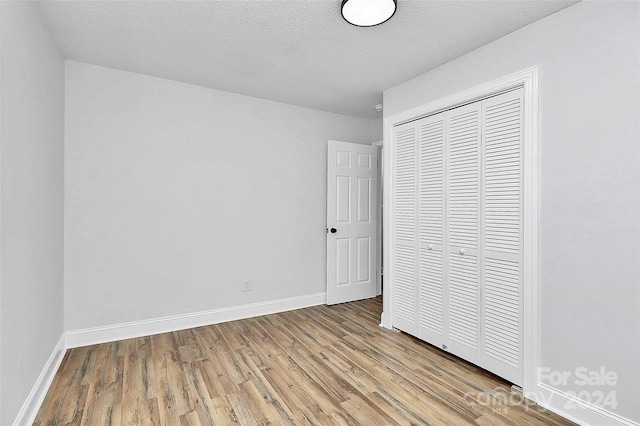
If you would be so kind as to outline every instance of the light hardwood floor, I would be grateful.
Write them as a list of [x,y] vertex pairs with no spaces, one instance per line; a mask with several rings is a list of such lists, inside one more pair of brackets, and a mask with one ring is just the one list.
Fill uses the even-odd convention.
[[572,423],[532,405],[527,405],[519,393],[510,391],[508,383],[476,367],[405,334],[379,328],[382,301],[378,298],[334,306],[320,306],[278,314],[68,350],[37,417],[35,425],[257,425],[394,425],[398,424],[461,425],[568,425]]

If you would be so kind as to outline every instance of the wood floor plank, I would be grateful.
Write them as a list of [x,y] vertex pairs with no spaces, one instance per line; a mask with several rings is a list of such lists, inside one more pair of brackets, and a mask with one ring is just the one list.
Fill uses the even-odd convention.
[[245,372],[235,356],[235,352],[242,349],[238,349],[223,355],[227,356],[219,356],[214,359],[216,360],[210,360],[219,363],[222,374],[226,375],[236,386],[233,393],[237,392],[237,385],[245,382],[249,379],[245,374]]
[[326,419],[320,424],[334,424],[333,420],[330,420],[333,413],[340,411],[340,402],[327,393],[322,384],[318,382],[305,371],[302,366],[298,365],[293,358],[286,356],[280,356],[274,363],[275,369],[272,371],[280,373],[272,377],[272,381],[284,381],[283,377],[289,376],[292,384],[288,391],[298,400],[302,403],[300,412],[308,419]]
[[525,400],[504,381],[477,367],[410,336],[378,326],[382,305],[380,297],[356,302],[329,306],[325,305],[248,319],[73,349],[67,352],[36,417],[35,426],[79,425],[84,426],[158,425],[167,426],[224,425],[447,425],[566,426],[572,423]]
[[202,423],[200,423],[200,419],[197,412],[193,411],[181,416],[180,417],[180,425],[183,426],[198,426]]
[[152,425],[159,425],[160,422],[155,375],[150,339],[148,337],[127,340],[124,359],[122,410],[121,416],[123,425],[135,425],[139,424]]
[[354,387],[346,380],[336,374],[312,353],[304,348],[299,348],[296,350],[284,350],[304,372],[323,390],[325,394],[329,395],[331,399],[340,403],[347,401],[352,397],[359,394],[358,390]]
[[[429,382],[421,380],[420,376],[416,376],[411,368],[420,366],[418,363],[406,362],[399,362],[394,358],[382,347],[365,342],[361,342],[362,344],[355,347],[356,351],[352,350],[352,356],[355,358],[359,356],[363,364],[367,362],[366,355],[373,359],[380,360],[387,370],[382,370],[390,377],[389,381],[394,385],[406,391],[411,395],[418,395],[429,396],[424,399],[434,404],[433,408],[442,413],[446,414],[458,422],[472,422],[477,416],[473,411],[466,406],[460,406],[457,402],[463,397],[442,387],[436,387],[437,383],[432,381]],[[365,354],[361,358],[360,354]],[[403,394],[398,391],[401,396]]]
[[[433,393],[429,387],[406,379],[402,374],[395,370],[390,366],[382,362],[377,369],[369,369],[371,378],[377,382],[378,392],[381,396],[390,395],[389,400],[393,399],[395,403],[407,406],[418,406],[421,412],[426,413],[426,418],[437,424],[471,424],[476,416],[469,413],[467,406],[459,405],[456,410],[451,409],[445,400],[443,401],[442,396],[438,395],[434,398]],[[349,353],[354,362],[365,367],[378,362],[379,355],[375,352],[361,350],[357,347],[350,347],[345,341],[344,351]]]
[[385,425],[399,425],[395,421],[383,412],[380,407],[369,404],[366,400],[360,397],[355,396],[340,404],[342,408],[354,418],[358,424]]
[[98,346],[94,356],[93,369],[94,373],[87,382],[88,389],[80,425],[110,424],[120,422],[119,413],[114,417],[114,409],[118,384],[118,373],[114,374],[112,370],[120,368],[116,359],[117,355],[114,344],[103,344]]
[[[215,399],[226,395],[236,391],[236,387],[224,370],[221,365],[216,361],[214,356],[214,359],[210,359],[199,361],[197,363],[201,371],[202,376],[209,393],[210,398]],[[225,357],[228,353],[222,353]]]
[[[41,424],[46,425],[55,425],[76,422],[75,424],[80,424],[85,403],[88,393],[89,381],[84,378],[92,373],[93,368],[89,368],[93,363],[92,359],[95,355],[96,346],[88,346],[90,347],[72,349],[67,352],[67,362],[62,366],[57,374],[60,376],[58,380],[54,380],[57,384],[55,388],[54,393],[51,397],[46,396],[45,400],[49,401],[47,405],[42,407],[37,417],[41,418]],[[51,387],[49,392],[52,392]]]
[[267,411],[273,414],[275,418],[276,424],[293,424],[294,415],[268,381],[263,374],[262,370],[258,366],[253,363],[252,359],[248,357],[241,351],[237,351],[236,356],[241,364],[245,366],[246,371],[248,371],[249,380],[241,385],[248,385],[248,381],[252,382],[253,386],[249,388],[258,394],[267,407]]
[[154,355],[153,362],[156,380],[156,388],[161,425],[179,426],[181,423],[180,416],[189,413],[180,413],[178,409],[175,392],[179,390],[175,388],[172,382],[170,370],[175,364],[169,360],[173,356],[173,352],[166,350],[167,346],[162,344],[164,340],[158,339],[152,339],[152,344],[154,348]]
[[195,408],[195,410],[202,425],[212,426],[216,424],[214,418],[216,414],[216,410],[211,399],[204,380],[195,362],[182,363],[189,384],[190,392],[194,397],[193,399]]
[[262,374],[273,390],[281,399],[284,406],[289,407],[292,412],[293,417],[296,419],[295,424],[301,423],[317,422],[317,414],[321,414],[321,410],[313,410],[318,408],[316,404],[310,405],[306,403],[306,398],[300,398],[300,393],[295,391],[295,387],[299,386],[283,368],[280,362],[275,360],[271,363],[271,367],[263,371]]
[[194,406],[193,402],[194,396],[190,390],[187,378],[182,367],[182,363],[179,358],[177,352],[167,352],[163,354],[166,365],[167,376],[169,380],[169,387],[172,389],[176,408],[178,415],[184,415],[194,410]]

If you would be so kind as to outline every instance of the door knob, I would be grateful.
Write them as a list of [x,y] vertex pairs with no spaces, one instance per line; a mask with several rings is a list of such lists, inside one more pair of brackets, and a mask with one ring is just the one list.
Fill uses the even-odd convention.
[[336,233],[337,231],[337,229],[335,228],[331,228],[330,231],[332,233]]
[[462,247],[459,251],[460,254],[463,255],[464,255],[465,251],[464,247],[463,249]]
[[433,249],[433,245],[432,244],[428,244],[428,250],[432,250]]

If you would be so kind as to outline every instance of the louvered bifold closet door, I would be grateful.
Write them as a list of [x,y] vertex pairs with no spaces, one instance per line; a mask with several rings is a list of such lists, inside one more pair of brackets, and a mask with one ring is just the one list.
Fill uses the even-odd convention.
[[480,332],[481,304],[481,286],[479,274],[480,196],[480,171],[481,103],[477,102],[472,104],[453,109],[448,112],[446,169],[447,173],[447,207],[448,293],[449,351],[473,363],[478,363],[481,352]]
[[446,112],[420,119],[419,126],[419,272],[419,313],[420,333],[419,337],[439,347],[445,344],[447,333],[447,314],[445,236],[445,122]]
[[483,367],[516,384],[522,385],[523,369],[523,279],[522,275],[523,231],[523,106],[522,88],[483,101],[484,141],[483,157],[484,167],[483,185],[484,211],[483,241],[484,289],[484,334]]
[[394,308],[392,321],[395,327],[414,335],[418,335],[417,249],[418,237],[417,214],[417,158],[418,122],[413,122],[394,127],[394,137],[395,145],[392,183],[394,196],[392,217],[394,241],[392,257],[394,281],[392,287],[394,292],[393,299]]

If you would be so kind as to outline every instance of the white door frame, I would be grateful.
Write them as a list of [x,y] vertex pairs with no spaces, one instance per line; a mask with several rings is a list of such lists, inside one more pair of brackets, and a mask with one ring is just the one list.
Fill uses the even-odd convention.
[[386,148],[384,158],[384,188],[383,192],[384,218],[384,244],[383,251],[387,289],[383,294],[383,311],[380,324],[386,328],[393,329],[393,284],[395,280],[393,265],[389,262],[395,249],[393,235],[394,231],[392,217],[394,211],[393,198],[393,175],[394,151],[393,130],[394,126],[421,118],[456,106],[465,104],[518,87],[523,87],[524,91],[524,194],[524,293],[524,364],[523,391],[534,400],[538,400],[538,372],[540,364],[539,353],[540,340],[539,335],[539,263],[538,244],[539,188],[538,132],[538,70],[536,66],[414,108],[398,113],[384,119],[384,144]]
[[376,243],[377,247],[376,271],[377,277],[377,295],[382,295],[383,263],[383,215],[384,174],[384,168],[383,141],[379,140],[372,143],[371,145],[378,148],[378,183],[378,191],[377,220],[377,239]]

